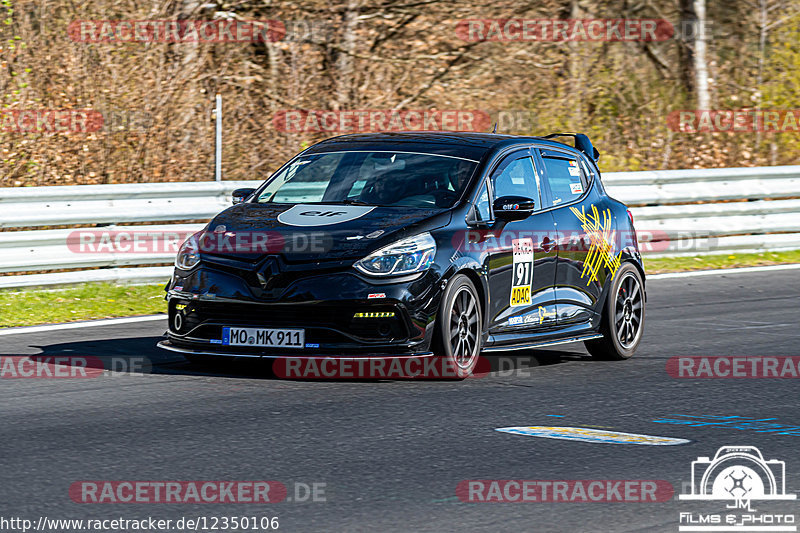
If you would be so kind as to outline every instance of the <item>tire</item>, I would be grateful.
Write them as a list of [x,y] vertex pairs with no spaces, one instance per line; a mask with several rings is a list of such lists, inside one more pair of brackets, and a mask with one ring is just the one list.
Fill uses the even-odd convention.
[[641,340],[643,334],[645,318],[645,301],[643,280],[637,268],[632,263],[624,263],[617,272],[605,304],[601,323],[600,332],[603,338],[585,341],[585,345],[590,354],[596,359],[603,360],[621,360],[628,359],[633,356]]
[[438,323],[434,340],[434,354],[444,358],[448,369],[452,369],[459,378],[465,378],[470,376],[477,365],[482,343],[482,313],[477,291],[473,283],[466,275],[456,274],[448,284],[444,293],[437,318]]

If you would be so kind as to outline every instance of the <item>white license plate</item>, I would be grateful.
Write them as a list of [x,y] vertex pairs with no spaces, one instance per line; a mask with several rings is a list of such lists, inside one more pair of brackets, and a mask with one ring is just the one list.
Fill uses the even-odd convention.
[[283,329],[261,328],[235,327],[223,327],[222,340],[222,345],[239,346],[268,347],[299,348],[304,348],[304,329]]

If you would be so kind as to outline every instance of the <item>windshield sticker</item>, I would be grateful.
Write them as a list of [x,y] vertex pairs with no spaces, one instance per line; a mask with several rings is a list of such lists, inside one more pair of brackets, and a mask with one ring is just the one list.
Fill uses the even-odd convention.
[[580,210],[574,207],[569,208],[580,222],[583,230],[589,239],[590,246],[584,261],[584,265],[581,275],[582,279],[588,276],[587,285],[594,281],[598,281],[598,275],[604,266],[609,269],[612,280],[620,266],[620,257],[614,253],[615,232],[611,229],[614,221],[610,208],[602,211],[602,218],[596,206],[592,204],[591,212],[587,214],[583,205]]
[[513,253],[512,284],[510,296],[510,306],[513,307],[527,305],[531,305],[531,291],[533,272],[533,243],[532,238],[512,239]]
[[583,188],[581,183],[571,183],[570,186],[571,192],[574,194],[582,194],[583,192]]
[[357,219],[372,211],[375,207],[338,205],[322,205],[300,204],[294,206],[280,214],[277,218],[278,222],[286,225],[303,227],[324,226],[332,225],[350,221]]

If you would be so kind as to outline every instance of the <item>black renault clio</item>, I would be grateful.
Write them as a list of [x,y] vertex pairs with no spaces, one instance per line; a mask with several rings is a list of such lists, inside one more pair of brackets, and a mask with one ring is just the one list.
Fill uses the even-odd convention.
[[496,134],[408,132],[340,136],[318,143],[295,156],[257,188],[234,191],[234,205],[216,216],[205,229],[182,244],[167,291],[169,330],[159,346],[191,357],[296,357],[381,358],[442,357],[463,375],[471,373],[481,352],[530,349],[564,342],[583,341],[590,354],[599,359],[631,358],[642,337],[645,312],[645,276],[629,210],[605,193],[597,164],[598,152],[583,134],[555,134],[544,137],[522,137]]

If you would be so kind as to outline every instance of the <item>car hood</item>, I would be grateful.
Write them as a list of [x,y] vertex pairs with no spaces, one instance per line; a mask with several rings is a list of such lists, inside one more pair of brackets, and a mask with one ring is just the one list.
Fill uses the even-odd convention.
[[436,208],[430,209],[402,207],[385,207],[319,204],[271,204],[241,203],[224,211],[211,220],[207,228],[205,255],[255,262],[266,255],[281,254],[287,262],[351,260],[362,258],[377,249],[401,238],[447,225],[451,215],[449,209]]

